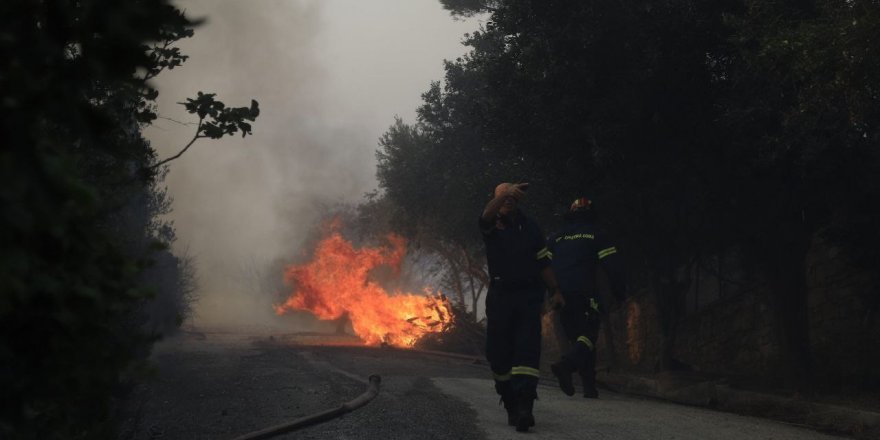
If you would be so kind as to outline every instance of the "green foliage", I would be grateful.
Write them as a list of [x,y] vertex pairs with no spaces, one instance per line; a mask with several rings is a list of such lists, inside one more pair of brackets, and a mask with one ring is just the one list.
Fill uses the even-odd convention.
[[[0,437],[27,439],[113,438],[112,399],[123,381],[132,377],[154,338],[144,330],[151,318],[143,307],[155,298],[178,297],[191,290],[191,265],[168,254],[167,247],[174,238],[172,226],[157,219],[170,209],[170,202],[160,185],[163,174],[154,151],[140,133],[142,125],[156,119],[155,100],[159,93],[146,82],[163,70],[177,67],[187,59],[172,43],[192,35],[192,24],[167,0],[136,0],[121,2],[107,0],[47,1],[11,0],[0,3],[0,121],[5,140],[0,155],[0,310]],[[211,131],[251,133],[249,124],[258,114],[256,103],[245,109],[227,109],[212,97]],[[156,260],[169,262],[162,279],[150,279]]]
[[[760,221],[743,217],[740,232],[750,259],[765,263],[763,271],[773,284],[778,320],[783,323],[782,339],[792,348],[787,363],[807,366],[795,371],[808,371],[810,363],[805,285],[805,256],[817,234],[824,235],[843,248],[856,266],[876,274],[879,261],[870,255],[877,235],[864,221],[869,218],[880,220],[876,209],[865,209],[865,199],[877,200],[880,195],[872,177],[878,170],[877,150],[880,130],[876,122],[880,99],[877,94],[880,78],[880,62],[873,56],[871,39],[880,29],[880,6],[874,2],[837,2],[796,5],[772,2],[765,4],[746,2],[741,13],[728,18],[738,50],[732,54],[737,63],[725,66],[725,86],[732,87],[723,104],[730,110],[720,124],[743,166],[739,175],[748,180],[745,193],[754,212],[761,212]],[[876,314],[876,299],[866,298],[866,304],[874,304]]]
[[226,107],[224,103],[214,100],[215,94],[198,92],[196,99],[188,98],[186,102],[182,103],[188,112],[199,117],[200,124],[197,136],[217,139],[227,135],[232,135],[241,130],[242,138],[252,133],[250,124],[244,121],[254,121],[259,114],[258,102],[252,99],[250,107]]
[[218,139],[228,135],[234,135],[240,130],[243,138],[251,133],[251,124],[245,121],[254,121],[259,114],[258,102],[252,99],[250,107],[228,107],[223,103],[214,99],[215,94],[198,92],[196,98],[187,98],[186,102],[179,104],[184,105],[188,113],[197,115],[199,119],[195,133],[187,145],[177,154],[157,162],[151,164],[143,170],[148,173],[160,168],[169,162],[182,156],[198,140],[203,138]]
[[470,248],[480,247],[473,222],[496,182],[531,181],[526,209],[551,228],[570,199],[585,194],[595,199],[602,219],[618,237],[630,263],[634,284],[657,294],[666,341],[673,340],[692,269],[719,255],[738,255],[751,276],[772,285],[787,370],[809,366],[806,320],[805,256],[815,236],[825,234],[844,247],[856,265],[878,272],[877,233],[869,224],[880,219],[870,200],[877,200],[878,128],[880,60],[872,54],[871,38],[880,34],[880,5],[870,1],[811,3],[739,0],[708,2],[678,0],[656,3],[512,0],[481,7],[479,3],[441,2],[452,11],[490,11],[485,28],[466,37],[471,53],[446,65],[445,81],[428,89],[414,126],[398,121],[381,140],[377,175],[385,196],[401,207],[401,223]]
[[495,8],[500,2],[500,0],[439,0],[444,9],[448,10],[454,16],[462,16],[467,17],[486,12]]

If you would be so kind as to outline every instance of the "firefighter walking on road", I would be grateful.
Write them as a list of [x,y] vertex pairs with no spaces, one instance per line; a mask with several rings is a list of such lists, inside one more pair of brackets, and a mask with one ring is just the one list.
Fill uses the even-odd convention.
[[554,294],[553,301],[561,301],[562,297],[550,266],[551,255],[546,246],[544,235],[536,223],[520,211],[518,204],[523,200],[528,183],[513,184],[503,183],[496,187],[494,197],[486,206],[478,222],[485,242],[490,283],[486,299],[487,339],[486,355],[495,378],[495,387],[508,414],[508,424],[515,426],[517,431],[524,432],[534,425],[533,408],[538,380],[541,343],[541,316],[545,286]]
[[597,269],[601,266],[608,276],[615,299],[621,303],[625,298],[625,281],[616,247],[609,242],[604,232],[595,226],[595,213],[592,201],[586,198],[578,198],[571,205],[565,216],[566,223],[561,233],[551,238],[548,245],[553,257],[552,267],[558,279],[564,300],[564,305],[559,312],[565,335],[572,344],[570,350],[562,356],[560,361],[552,365],[551,369],[563,392],[570,396],[576,394],[571,375],[577,371],[581,376],[584,389],[584,397],[591,398],[599,397],[595,384],[596,346],[603,310],[599,299],[597,281]]

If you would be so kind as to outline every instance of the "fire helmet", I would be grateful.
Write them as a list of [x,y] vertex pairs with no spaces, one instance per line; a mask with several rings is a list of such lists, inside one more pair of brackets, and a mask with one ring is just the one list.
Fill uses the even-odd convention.
[[593,203],[591,199],[585,197],[581,197],[574,200],[571,204],[569,210],[570,212],[574,212],[591,211],[593,208]]

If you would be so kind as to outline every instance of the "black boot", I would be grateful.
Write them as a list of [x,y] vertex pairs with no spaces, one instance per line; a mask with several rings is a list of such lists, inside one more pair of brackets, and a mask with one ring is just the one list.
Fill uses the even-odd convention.
[[567,395],[572,397],[575,393],[575,389],[572,380],[572,369],[567,361],[564,359],[556,363],[551,365],[551,371],[557,379],[561,390]]
[[515,398],[511,395],[507,395],[501,397],[500,403],[502,403],[507,413],[507,420],[509,426],[515,426],[517,419],[518,415],[517,410],[517,402]]
[[533,394],[521,394],[517,400],[517,416],[515,425],[518,432],[527,432],[529,428],[535,425],[534,417],[532,413],[534,400],[536,396]]
[[516,394],[512,390],[510,381],[495,381],[495,387],[496,391],[500,396],[500,403],[502,403],[507,413],[509,426],[515,426],[517,415],[516,403],[517,404]]
[[598,398],[598,392],[596,388],[595,373],[593,372],[592,374],[588,373],[585,374],[581,373],[582,382],[584,390],[583,395],[586,398]]
[[596,355],[594,351],[590,351],[587,355],[585,362],[579,369],[579,372],[581,377],[584,390],[584,398],[598,398],[598,392],[596,388],[596,374],[595,367]]
[[598,392],[594,385],[593,387],[587,388],[585,387],[583,396],[585,397],[583,398],[590,398],[594,399],[598,398]]

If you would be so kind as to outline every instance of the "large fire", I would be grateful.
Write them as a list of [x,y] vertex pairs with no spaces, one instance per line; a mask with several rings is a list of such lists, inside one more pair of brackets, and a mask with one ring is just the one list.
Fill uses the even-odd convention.
[[368,345],[387,344],[400,347],[412,347],[424,334],[446,331],[452,320],[448,299],[440,294],[432,294],[427,288],[424,295],[400,292],[389,292],[370,277],[372,269],[383,266],[389,266],[395,276],[399,276],[402,262],[406,253],[406,243],[402,237],[392,234],[387,237],[388,245],[384,246],[356,248],[339,233],[336,227],[331,226],[316,248],[313,259],[305,264],[288,266],[285,271],[285,281],[296,289],[283,304],[274,306],[276,313],[281,314],[294,310],[302,310],[310,312],[322,320],[335,320],[347,314],[355,333]]

